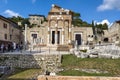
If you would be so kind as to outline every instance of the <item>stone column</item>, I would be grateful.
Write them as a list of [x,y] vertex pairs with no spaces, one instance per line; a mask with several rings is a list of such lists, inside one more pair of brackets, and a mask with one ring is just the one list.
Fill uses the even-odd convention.
[[62,44],[64,44],[64,27],[62,30]]
[[69,20],[69,43],[71,43],[71,20]]
[[48,36],[47,34],[48,38],[48,44],[50,44],[50,28],[48,26]]
[[69,43],[71,43],[71,27],[69,27]]
[[27,24],[25,24],[25,33],[24,44],[24,48],[26,51],[27,43]]
[[56,28],[55,31],[55,44],[57,44],[57,40],[58,36],[57,31],[58,33],[57,25],[56,23],[55,28]]

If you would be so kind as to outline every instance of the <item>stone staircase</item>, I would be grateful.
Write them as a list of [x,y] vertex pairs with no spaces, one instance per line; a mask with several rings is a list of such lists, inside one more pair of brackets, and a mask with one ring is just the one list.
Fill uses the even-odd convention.
[[58,45],[57,50],[58,51],[69,51],[70,50],[70,46],[68,45]]
[[41,48],[44,50],[49,50],[56,51],[57,47],[57,45],[48,45],[44,47]]
[[34,47],[34,52],[36,50],[40,50],[40,49],[44,51],[68,51],[72,48],[71,45],[47,45],[45,46],[38,46]]

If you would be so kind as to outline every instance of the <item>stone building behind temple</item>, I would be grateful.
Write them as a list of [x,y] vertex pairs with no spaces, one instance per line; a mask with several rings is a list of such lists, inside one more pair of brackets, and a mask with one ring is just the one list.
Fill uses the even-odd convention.
[[110,27],[108,30],[108,35],[107,35],[109,42],[118,44],[119,43],[120,35],[120,21],[115,21]]
[[[84,27],[79,27],[72,25],[73,16],[73,12],[71,10],[65,9],[62,8],[56,5],[52,5],[52,7],[50,11],[48,13],[47,20],[48,21],[43,23],[39,26],[38,26],[31,28],[27,28],[27,43],[32,44],[43,44],[47,46],[56,45],[66,45],[70,44],[75,41],[77,41],[78,46],[79,45],[86,44],[89,42],[93,41],[93,34],[92,27],[86,27],[88,26]],[[39,17],[39,15],[35,15],[33,16]],[[38,22],[42,22],[40,21],[38,20]],[[42,17],[44,18],[43,15]],[[33,23],[32,21],[31,23]],[[31,20],[31,17],[30,18]]]
[[29,17],[29,21],[31,25],[38,26],[38,27],[41,26],[41,25],[43,22],[45,18],[45,16],[41,15],[33,14],[35,15],[30,14]]

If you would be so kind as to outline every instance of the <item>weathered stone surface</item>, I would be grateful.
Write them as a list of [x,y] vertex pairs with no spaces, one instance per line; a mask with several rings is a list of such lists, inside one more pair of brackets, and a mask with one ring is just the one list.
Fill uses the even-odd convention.
[[88,58],[88,55],[90,54],[85,53],[81,53],[80,56],[80,58]]
[[[81,48],[83,50],[85,50],[83,46],[82,46],[77,50],[73,49],[71,52],[72,55],[72,51],[74,55],[75,54],[77,57],[84,58],[89,58],[87,57],[92,58],[107,58],[116,59],[120,58],[120,47],[113,45],[96,45],[94,49],[87,49],[87,52],[85,53],[80,52]],[[74,50],[75,51],[73,51],[73,50]]]
[[1,65],[6,66],[14,67],[27,68],[42,68],[43,70],[47,70],[51,72],[56,72],[58,66],[59,67],[61,63],[61,55],[57,55],[55,54],[51,55],[47,55],[33,54],[0,54],[0,65],[3,66]]
[[89,77],[85,76],[87,77],[83,76],[38,76],[38,80],[120,80],[120,77],[91,77],[87,76]]

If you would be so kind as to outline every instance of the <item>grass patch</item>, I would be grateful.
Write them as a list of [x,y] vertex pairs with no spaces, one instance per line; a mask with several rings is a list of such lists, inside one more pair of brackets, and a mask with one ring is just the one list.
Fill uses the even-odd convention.
[[77,56],[71,55],[63,55],[62,59],[62,63],[61,67],[68,70],[71,70],[75,68],[84,69],[98,69],[102,71],[108,71],[108,73],[109,73],[113,76],[119,76],[120,74],[120,59],[106,59],[100,58],[102,59],[98,58],[85,58],[83,59],[75,57]]
[[66,75],[73,76],[112,76],[112,75],[108,73],[103,73],[105,74],[101,73],[91,73],[83,72],[75,70],[65,70],[67,71],[63,71],[58,74],[59,75],[68,76]]
[[15,69],[15,72],[8,76],[5,80],[27,80],[32,78],[36,76],[41,73],[41,69],[22,69],[18,68],[20,69]]

